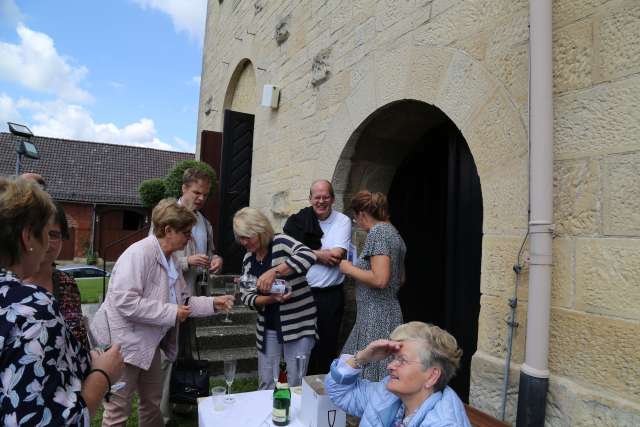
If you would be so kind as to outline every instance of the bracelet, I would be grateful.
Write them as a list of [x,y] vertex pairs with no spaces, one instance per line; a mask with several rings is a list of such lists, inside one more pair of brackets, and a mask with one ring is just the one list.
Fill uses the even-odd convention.
[[104,399],[108,402],[111,395],[111,387],[112,387],[110,379],[108,375],[104,370],[97,368],[92,368],[89,372],[88,376],[89,375],[94,372],[98,372],[102,374],[105,378],[108,384],[108,388],[106,393],[104,397]]
[[368,363],[367,362],[363,363],[358,357],[358,353],[357,351],[353,357],[353,359],[357,369],[364,369]]

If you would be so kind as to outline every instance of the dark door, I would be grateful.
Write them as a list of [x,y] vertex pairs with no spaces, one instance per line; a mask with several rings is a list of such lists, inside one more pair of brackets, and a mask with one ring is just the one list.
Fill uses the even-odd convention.
[[220,186],[219,246],[220,252],[224,259],[224,272],[228,274],[240,272],[243,257],[245,251],[236,241],[234,237],[232,219],[236,211],[249,205],[250,193],[254,115],[237,112],[230,110],[225,110],[224,117],[222,158]]
[[470,379],[471,356],[475,353],[477,345],[478,319],[480,307],[480,272],[482,233],[482,200],[480,183],[474,161],[465,140],[453,123],[449,123],[433,131],[429,132],[397,170],[389,192],[391,219],[407,243],[406,272],[406,283],[399,295],[405,321],[419,320],[437,325],[453,334],[463,351],[460,369],[450,384],[464,401],[468,402]]
[[208,199],[204,207],[201,211],[212,225],[213,237],[215,247],[218,248],[220,243],[219,236],[220,195],[220,185],[222,154],[222,133],[218,132],[203,130],[201,133],[200,160],[208,164],[214,169],[218,183],[217,187],[213,193]]

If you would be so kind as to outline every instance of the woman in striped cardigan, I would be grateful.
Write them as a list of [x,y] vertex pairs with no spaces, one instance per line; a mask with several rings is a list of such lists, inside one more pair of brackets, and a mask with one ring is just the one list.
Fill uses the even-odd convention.
[[[257,209],[247,207],[238,211],[234,216],[233,223],[234,233],[238,241],[247,251],[243,261],[243,272],[258,277],[255,291],[243,290],[241,298],[244,304],[257,311],[256,340],[258,355],[260,389],[273,388],[281,355],[283,354],[286,363],[289,383],[295,386],[306,372],[299,372],[295,357],[303,355],[308,359],[316,338],[316,306],[310,289],[306,280],[306,272],[314,264],[316,257],[308,247],[284,234],[275,235],[272,227],[267,218]],[[288,291],[285,295],[270,294],[271,288],[277,276],[286,281]]]

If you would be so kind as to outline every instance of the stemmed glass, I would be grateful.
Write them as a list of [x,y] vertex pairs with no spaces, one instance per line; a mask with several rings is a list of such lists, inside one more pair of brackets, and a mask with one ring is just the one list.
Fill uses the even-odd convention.
[[[226,282],[225,283],[225,294],[228,295],[233,295],[235,299],[235,297],[237,292],[237,287],[235,282],[233,281],[228,281]],[[233,321],[229,317],[232,310],[230,310],[226,312],[226,316],[225,317],[222,321],[224,323],[233,323]]]
[[235,402],[235,398],[230,396],[230,389],[234,381],[236,373],[237,361],[235,360],[224,360],[224,373],[225,381],[227,385],[227,395],[225,398],[225,403],[229,404]]

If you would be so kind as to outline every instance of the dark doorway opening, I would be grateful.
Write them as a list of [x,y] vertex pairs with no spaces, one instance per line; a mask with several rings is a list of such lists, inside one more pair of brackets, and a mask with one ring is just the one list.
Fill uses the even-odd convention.
[[405,240],[408,249],[405,263],[407,280],[399,295],[405,321],[417,320],[437,325],[453,334],[463,351],[460,369],[450,384],[466,403],[469,396],[471,358],[477,347],[478,318],[480,309],[480,272],[482,233],[482,200],[479,177],[470,151],[462,135],[452,122],[448,121],[425,134],[399,166],[389,188],[389,198],[391,218]]
[[249,205],[250,197],[251,172],[254,123],[254,115],[225,109],[224,118],[222,156],[220,180],[219,250],[224,260],[224,273],[231,274],[240,274],[242,262],[245,252],[243,247],[236,242],[233,230],[233,215],[240,209]]

